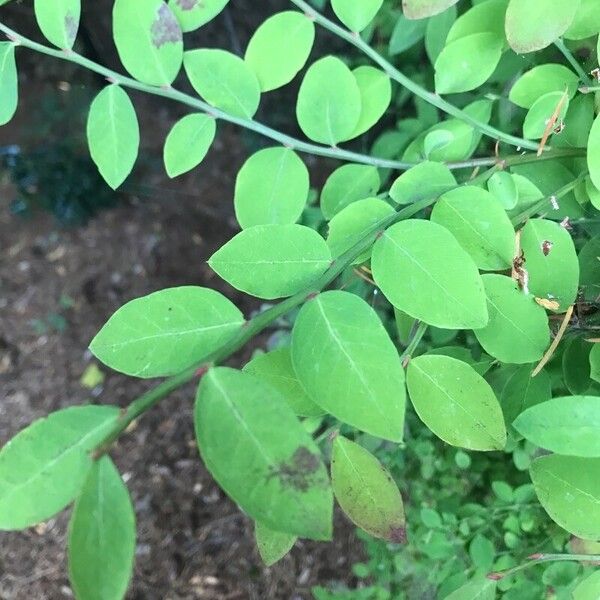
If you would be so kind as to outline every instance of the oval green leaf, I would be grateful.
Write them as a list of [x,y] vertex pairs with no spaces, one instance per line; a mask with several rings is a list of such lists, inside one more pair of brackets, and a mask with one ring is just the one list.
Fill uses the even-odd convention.
[[366,132],[377,123],[386,112],[390,105],[392,97],[392,90],[391,81],[388,75],[379,69],[369,66],[362,66],[355,69],[353,72],[360,91],[361,99],[361,113],[357,124],[352,134],[348,139],[351,139],[359,136]]
[[600,459],[551,455],[536,459],[531,466],[530,473],[539,501],[553,521],[569,532],[585,540],[600,540],[600,474]]
[[597,34],[600,32],[600,11],[598,11],[598,5],[596,0],[582,0],[572,23],[564,35],[565,38],[571,40],[580,40],[588,38]]
[[446,596],[444,600],[494,600],[496,597],[497,582],[487,578],[479,577],[470,581],[447,596]]
[[180,71],[183,58],[182,30],[173,12],[163,0],[116,0],[113,9],[113,35],[119,56],[125,68],[133,77],[146,84],[157,86],[170,86]]
[[347,66],[338,57],[328,56],[317,61],[309,67],[303,80],[299,91],[296,109],[296,113],[299,125],[306,136],[314,141],[334,146],[339,142],[349,138],[357,127],[361,116],[362,108],[361,93],[356,78]]
[[274,147],[261,150],[252,155],[244,164],[240,170],[236,180],[234,202],[237,220],[243,229],[258,225],[277,224],[293,224],[300,218],[307,201],[310,183],[308,170],[303,162],[292,149],[280,147]]
[[92,103],[87,122],[87,138],[91,156],[104,179],[113,190],[119,187],[131,172],[138,156],[140,137],[139,126],[135,110],[128,95],[120,86],[114,84],[105,88],[96,97]]
[[315,403],[342,421],[370,434],[393,441],[402,440],[405,405],[404,374],[397,351],[376,313],[364,300],[350,293],[341,291],[331,291],[320,294],[305,304],[298,315],[292,334],[292,359],[295,371],[301,383]]
[[260,101],[260,86],[254,73],[242,59],[232,53],[218,49],[199,49],[186,52],[184,58],[184,67],[190,81],[195,90],[207,102],[213,106],[231,115],[242,118],[251,119],[257,111]]
[[[354,202],[335,215],[329,224],[327,242],[333,258],[337,258],[353,247],[371,230],[380,222],[395,212],[389,204],[377,198],[369,198]],[[359,264],[368,260],[371,254],[371,249],[368,249],[353,262]]]
[[313,402],[301,385],[295,373],[292,363],[290,348],[285,347],[267,353],[259,354],[246,364],[243,370],[265,381],[276,389],[298,416],[313,417],[324,415],[324,410]]
[[323,214],[328,221],[347,206],[356,201],[376,195],[381,185],[379,173],[375,167],[367,165],[348,164],[338,168],[328,177],[322,190],[320,202]]
[[365,29],[375,17],[383,4],[383,0],[331,0],[332,7],[336,15],[339,19],[350,31],[358,33]]
[[420,418],[433,433],[448,444],[472,450],[486,451],[503,449],[506,443],[506,432],[501,407],[491,387],[469,364],[447,356],[439,355],[423,355],[410,361],[407,372],[407,382],[409,394],[413,405]]
[[550,341],[550,333],[547,316],[543,308],[536,303],[531,295],[525,294],[514,280],[503,275],[487,274],[482,277],[488,301],[489,323],[485,327],[475,330],[475,335],[486,352],[504,363],[524,364],[535,362],[541,359]]
[[128,491],[111,459],[105,456],[94,463],[74,507],[69,526],[68,547],[69,578],[76,597],[82,600],[119,600],[125,596],[132,573],[136,546],[135,514]]
[[435,62],[435,89],[438,94],[446,94],[470,91],[478,87],[487,81],[496,68],[502,55],[503,45],[503,40],[493,33],[485,32],[465,36],[445,46]]
[[563,0],[510,0],[506,14],[505,29],[507,40],[514,51],[518,53],[528,53],[543,49],[559,38],[569,27],[573,21],[580,4],[580,0],[574,0],[567,2]]
[[559,224],[545,219],[530,219],[523,229],[521,237],[521,247],[525,260],[525,268],[529,275],[529,291],[539,298],[556,300],[560,304],[558,312],[563,312],[576,300],[579,283],[579,264],[573,240],[569,232]]
[[489,32],[494,34],[499,38],[504,38],[504,25],[505,15],[508,4],[508,0],[485,0],[474,5],[461,15],[456,21],[448,33],[447,40],[448,44],[462,38],[473,34]]
[[551,379],[547,371],[542,370],[532,378],[533,365],[511,366],[511,371],[502,387],[499,397],[506,425],[510,426],[513,422],[524,410],[551,399],[552,394],[551,385]]
[[435,205],[431,217],[432,221],[441,225],[450,231],[475,262],[480,270],[501,270],[509,268],[512,263],[515,234],[514,229],[500,201],[490,193],[480,188],[472,186],[463,186],[444,194]]
[[576,93],[579,81],[577,75],[570,69],[564,65],[551,63],[536,66],[522,75],[511,88],[509,95],[509,99],[514,103],[523,108],[530,109],[538,99],[547,94],[554,92],[562,92],[569,90],[569,97],[572,98]]
[[391,198],[398,204],[410,204],[421,200],[440,197],[439,196],[457,186],[457,183],[451,171],[442,163],[425,161],[411,168],[397,178],[394,182],[389,193]]
[[523,126],[523,134],[526,139],[540,139],[546,134],[549,122],[556,115],[556,122],[559,123],[565,118],[569,105],[568,99],[564,92],[551,92],[538,98],[526,115]]
[[129,302],[114,313],[90,344],[90,350],[101,362],[118,371],[133,376],[147,378],[174,375],[202,360],[232,337],[244,323],[243,315],[228,299],[214,290],[199,287],[185,286],[162,290]]
[[331,263],[331,253],[324,239],[314,230],[307,226],[293,225],[260,225],[246,229],[238,234],[211,257],[208,262],[212,269],[235,288],[259,298],[270,299],[290,296],[308,287],[325,272]]
[[395,543],[406,543],[406,525],[403,502],[399,489],[388,472],[374,456],[361,446],[339,435],[333,441],[331,464],[331,475],[334,494],[337,501],[344,512],[357,526],[375,537]]
[[204,376],[198,390],[195,408],[195,427],[199,449],[206,466],[223,490],[250,516],[273,530],[317,540],[331,540],[333,499],[329,480],[318,449],[287,404],[275,389],[254,376],[227,368],[213,368]]
[[164,150],[164,161],[167,174],[172,178],[192,170],[202,162],[209,150],[216,134],[216,120],[208,115],[198,113],[185,116],[173,126],[166,140]]
[[530,408],[521,414],[514,422],[514,426],[526,439],[540,447],[559,454],[570,456],[589,457],[600,458],[600,397],[590,396],[571,396],[552,399]]
[[251,38],[245,54],[245,60],[257,76],[262,92],[270,91],[281,87],[292,81],[299,71],[303,68],[307,61],[314,43],[315,33],[314,23],[304,14],[294,11],[285,11],[274,15],[263,22]]
[[199,28],[213,19],[225,8],[230,0],[169,0],[169,5],[179,22],[184,32],[189,32]]
[[600,190],[600,114],[595,119],[589,135],[587,149],[587,161],[590,177],[593,184],[596,188]]
[[34,7],[36,19],[41,30],[45,37],[53,44],[62,49],[71,50],[75,41],[79,27],[81,8],[81,0],[35,0]]
[[99,406],[83,406],[63,409],[35,422],[22,431],[4,446],[0,452],[0,530],[14,530],[23,529],[48,519],[63,509],[75,498],[84,482],[92,465],[90,451],[103,441],[117,422],[120,412],[117,407]]
[[411,219],[396,224],[389,228],[375,244],[372,255],[372,268],[374,280],[387,298],[395,307],[428,324],[447,329],[474,329],[484,327],[489,321],[483,284],[476,265],[448,230],[438,224],[422,220]]
[[9,122],[15,114],[18,104],[18,79],[15,58],[15,45],[10,42],[0,42],[0,97],[2,100],[0,103],[0,126]]
[[256,543],[260,556],[267,567],[271,566],[283,558],[292,548],[297,540],[297,536],[290,534],[273,530],[261,523],[255,522],[255,537]]

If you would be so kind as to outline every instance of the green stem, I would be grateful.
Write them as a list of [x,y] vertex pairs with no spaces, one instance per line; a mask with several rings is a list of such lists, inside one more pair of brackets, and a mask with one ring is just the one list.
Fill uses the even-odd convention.
[[586,94],[594,92],[599,92],[600,90],[600,85],[584,85],[579,88],[579,91],[584,94]]
[[572,181],[562,187],[553,194],[540,200],[516,216],[511,220],[513,225],[517,225],[525,221],[532,216],[546,208],[555,201],[557,201],[569,193],[583,181],[587,175],[587,170]]
[[526,149],[537,150],[538,146],[535,142],[507,134],[495,128],[472,117],[460,109],[433,93],[420,86],[386,60],[361,38],[358,33],[348,31],[328,19],[303,0],[289,0],[318,24],[335,35],[343,39],[360,50],[383,69],[390,77],[419,97],[446,113],[463,121],[474,127],[485,135],[493,139],[502,141],[513,146]]
[[499,580],[531,567],[538,564],[549,562],[559,562],[563,561],[578,562],[600,562],[600,555],[570,554],[534,554],[528,558],[532,559],[522,564],[507,570],[498,572],[494,572],[487,575],[488,578],[494,580]]
[[246,119],[234,116],[215,108],[195,97],[184,93],[171,87],[158,87],[146,84],[120,74],[94,62],[73,51],[61,50],[48,47],[31,40],[0,23],[0,31],[15,43],[49,56],[79,65],[106,78],[109,82],[116,83],[122,86],[175,101],[201,111],[214,117],[231,123],[252,131],[297,151],[309,154],[337,159],[343,161],[366,164],[381,168],[388,168],[402,170],[412,167],[416,163],[397,161],[374,157],[334,147],[329,147],[308,143],[280,132],[252,119]]
[[413,355],[421,341],[428,327],[428,323],[420,322],[417,329],[404,352],[401,357],[401,361],[403,365],[408,364]]
[[[282,133],[256,121],[233,116],[209,105],[197,98],[170,87],[156,87],[145,84],[104,67],[72,51],[59,50],[42,45],[19,34],[0,22],[0,31],[16,43],[35,51],[52,57],[79,65],[106,78],[107,80],[128,88],[154,95],[178,102],[222,120],[252,131],[299,152],[383,168],[389,168],[397,170],[405,170],[413,167],[416,163],[383,159],[337,148],[308,143]],[[447,163],[448,168],[453,170],[495,165],[508,166],[541,160],[549,160],[562,157],[585,156],[585,149],[568,148],[545,152],[540,158],[535,154],[515,154],[503,158],[495,157],[476,158],[467,160]]]
[[328,286],[359,256],[372,245],[379,235],[388,227],[397,222],[411,217],[421,210],[434,203],[438,198],[432,198],[412,204],[383,219],[369,230],[360,241],[334,261],[326,272],[310,287],[283,301],[256,316],[245,324],[231,340],[216,351],[199,360],[198,364],[168,379],[132,402],[122,414],[113,428],[98,446],[93,456],[98,457],[107,452],[112,444],[129,426],[132,422],[172,392],[205,373],[208,368],[224,361],[244,346],[257,335],[288,312],[310,299]]
[[567,47],[562,39],[559,39],[554,42],[554,44],[563,55],[577,73],[582,83],[589,83],[590,79],[588,75],[584,70],[580,64],[575,58],[572,53]]

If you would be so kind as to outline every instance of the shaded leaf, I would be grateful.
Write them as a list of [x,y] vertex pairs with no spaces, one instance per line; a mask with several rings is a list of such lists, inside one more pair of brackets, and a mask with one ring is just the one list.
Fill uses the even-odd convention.
[[432,16],[440,13],[457,3],[459,0],[403,0],[402,5],[404,15],[409,19],[420,19]]
[[449,169],[441,163],[425,161],[409,169],[395,180],[389,192],[391,198],[398,204],[410,204],[421,200],[438,197],[457,186],[456,180]]
[[0,103],[0,126],[9,122],[15,114],[18,104],[18,84],[17,71],[15,59],[15,45],[10,42],[0,42],[0,97],[2,100]]
[[195,429],[200,452],[206,466],[223,490],[251,517],[273,530],[319,540],[332,539],[332,494],[327,474],[317,447],[284,400],[275,389],[254,376],[227,368],[213,368],[204,376],[198,389],[195,410]]
[[271,566],[276,563],[288,553],[294,545],[297,539],[296,535],[275,531],[257,521],[255,524],[255,537],[257,546],[261,557],[266,566]]

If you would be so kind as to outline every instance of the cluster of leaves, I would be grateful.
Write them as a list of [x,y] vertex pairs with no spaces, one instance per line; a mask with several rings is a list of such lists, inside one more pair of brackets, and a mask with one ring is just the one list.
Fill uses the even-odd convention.
[[[0,25],[13,41],[0,43],[0,122],[6,122],[17,108],[16,43],[102,73],[112,82],[92,101],[86,127],[90,153],[104,179],[115,189],[125,180],[137,159],[140,135],[135,109],[125,89],[132,88],[186,103],[196,111],[175,124],[163,147],[166,172],[173,177],[198,166],[209,150],[221,119],[261,133],[279,144],[251,155],[238,174],[234,204],[241,231],[207,261],[214,271],[233,287],[259,299],[286,299],[248,321],[231,301],[214,290],[191,286],[163,290],[132,301],[114,313],[89,346],[99,360],[119,372],[142,378],[171,377],[121,411],[114,407],[83,406],[57,412],[22,431],[0,451],[0,529],[20,529],[45,520],[75,500],[69,535],[70,576],[78,598],[120,599],[128,586],[135,544],[134,516],[126,490],[106,451],[128,424],[177,386],[199,377],[194,419],[200,456],[220,487],[256,522],[257,546],[267,565],[284,556],[298,539],[331,540],[333,501],[364,531],[395,545],[407,542],[407,524],[401,488],[409,489],[408,473],[381,462],[368,438],[396,445],[405,439],[418,454],[420,437],[405,433],[419,423],[448,446],[461,448],[457,468],[468,469],[466,450],[491,453],[532,478],[514,489],[488,482],[497,495],[517,505],[502,523],[507,550],[515,549],[520,530],[540,526],[534,511],[523,514],[520,505],[539,503],[559,527],[583,540],[600,540],[600,347],[589,331],[596,327],[600,191],[600,118],[596,117],[594,86],[561,37],[590,50],[600,29],[600,13],[593,0],[480,0],[404,0],[402,14],[383,0],[332,0],[331,7],[342,27],[302,0],[290,0],[297,9],[270,16],[254,34],[242,58],[221,49],[184,49],[183,33],[200,27],[223,10],[227,0],[116,0],[113,12],[114,40],[123,66],[134,79],[109,71],[73,52],[80,9],[79,0],[35,0],[35,13],[42,32],[58,50],[42,46]],[[363,51],[355,66],[335,55],[316,59],[304,70],[296,104],[297,126],[311,143],[291,138],[254,120],[262,95],[285,86],[306,68],[318,24]],[[451,558],[443,530],[462,533],[495,523],[476,499],[470,504],[456,492],[455,512],[407,503],[414,547],[422,550],[421,525],[429,526],[439,560]],[[512,581],[481,577],[487,569],[510,566],[490,556],[489,539],[477,532],[469,549],[474,568],[441,570],[433,583],[453,599],[492,598]],[[290,334],[281,346],[257,356],[240,371],[218,365],[265,327],[298,308]],[[310,175],[298,150],[344,160],[321,189],[318,215],[306,220]],[[412,51],[423,39],[437,93],[428,92],[429,69],[406,76],[384,57]],[[407,116],[374,139],[369,155],[337,147],[406,112]],[[480,149],[490,155],[494,140],[538,152],[471,159]],[[200,100],[171,87],[182,68]],[[383,294],[377,309],[360,292],[361,286]],[[416,498],[423,504],[428,477],[416,478]],[[426,353],[419,344],[428,327],[433,341]],[[492,168],[478,175],[470,169],[487,165]],[[565,60],[546,49],[554,44]],[[440,120],[438,108],[453,118]],[[415,96],[393,87],[393,80]],[[453,104],[440,96],[453,93]]]

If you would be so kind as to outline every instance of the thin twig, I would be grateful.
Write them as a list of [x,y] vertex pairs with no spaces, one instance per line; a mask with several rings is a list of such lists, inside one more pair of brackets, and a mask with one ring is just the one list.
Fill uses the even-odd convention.
[[552,343],[540,361],[531,374],[532,378],[539,374],[546,364],[547,364],[554,354],[567,328],[573,313],[574,307],[572,304],[567,310],[557,334]]

